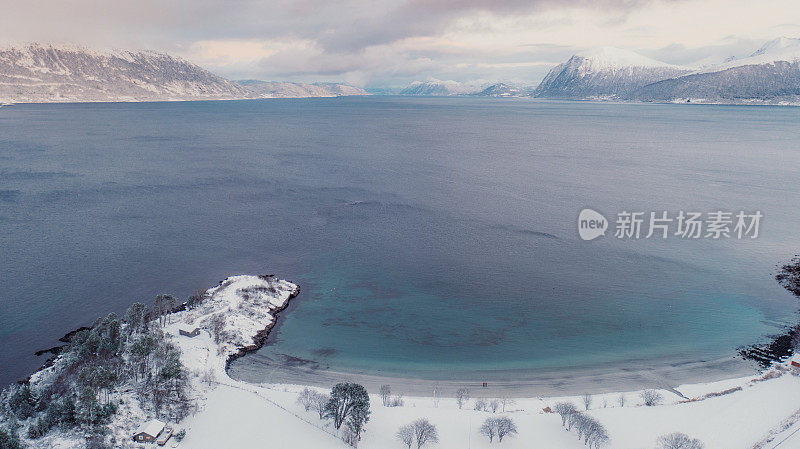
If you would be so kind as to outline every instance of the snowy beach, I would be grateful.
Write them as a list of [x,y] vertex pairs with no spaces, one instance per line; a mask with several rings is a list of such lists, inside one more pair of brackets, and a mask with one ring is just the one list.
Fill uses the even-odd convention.
[[[643,406],[642,390],[597,394],[601,388],[586,390],[593,395],[587,413],[605,425],[611,438],[609,448],[652,448],[658,436],[678,431],[702,440],[708,449],[770,448],[785,438],[790,437],[779,447],[800,447],[800,436],[789,435],[799,428],[800,377],[788,367],[788,361],[763,374],[718,381],[681,385],[672,389],[662,388],[657,390],[664,400],[653,406]],[[476,429],[487,416],[500,415],[512,417],[520,430],[518,437],[505,440],[502,444],[509,448],[536,447],[559,448],[584,448],[574,433],[565,431],[557,414],[546,412],[561,400],[571,402],[581,409],[586,408],[581,396],[525,397],[531,391],[514,384],[499,387],[445,383],[439,384],[440,398],[412,394],[416,380],[376,378],[372,381],[390,383],[394,392],[407,394],[402,407],[385,407],[372,384],[366,383],[371,394],[372,416],[359,447],[367,448],[399,448],[403,445],[393,437],[398,426],[424,416],[440,428],[440,448],[493,447]],[[297,395],[304,387],[303,378],[259,385],[234,380],[218,369],[218,386],[206,393],[201,411],[185,422],[188,429],[185,447],[204,449],[234,443],[240,448],[259,447],[266,441],[272,441],[282,447],[345,447],[330,424],[319,420],[313,411],[307,412],[296,401]],[[236,350],[229,345],[215,358],[213,340],[205,336],[180,340],[186,364],[200,369],[206,365],[222,366],[222,357]],[[509,398],[505,413],[474,410],[475,400]],[[453,394],[458,387],[467,387],[472,397],[460,409]],[[236,277],[228,290],[248,288],[248,283],[261,281],[253,277]],[[242,329],[242,342],[256,328],[246,323]],[[237,429],[234,436],[219,429]],[[237,304],[236,300],[230,298],[222,303]],[[332,376],[330,386],[340,377]]]
[[571,368],[567,371],[556,369],[476,372],[470,378],[440,379],[422,378],[389,373],[382,375],[341,371],[325,368],[318,368],[315,363],[295,359],[268,361],[270,363],[252,363],[247,365],[247,371],[228,369],[228,375],[232,378],[250,383],[264,383],[264,374],[268,372],[268,382],[280,384],[296,384],[323,387],[347,380],[364,385],[371,391],[376,390],[382,385],[389,384],[408,395],[429,396],[434,389],[452,391],[465,386],[488,396],[514,395],[518,397],[577,395],[587,391],[598,393],[608,393],[637,388],[669,388],[680,385],[717,381],[754,375],[758,372],[753,362],[732,356],[714,360],[659,363],[655,361],[632,361],[628,363],[603,366],[590,365]]

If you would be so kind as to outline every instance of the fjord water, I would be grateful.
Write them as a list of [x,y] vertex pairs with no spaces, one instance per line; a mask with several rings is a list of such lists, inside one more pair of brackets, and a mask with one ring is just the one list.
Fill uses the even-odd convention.
[[[262,360],[280,357],[339,370],[441,378],[468,376],[471,371],[563,369],[619,363],[732,358],[739,346],[758,342],[796,319],[796,301],[774,283],[775,266],[798,252],[800,208],[800,108],[545,102],[507,99],[358,97],[354,98],[177,103],[21,105],[0,108],[0,382],[23,378],[42,361],[31,353],[53,345],[66,332],[112,310],[120,314],[133,301],[150,302],[159,292],[184,296],[236,273],[273,273],[301,284],[302,290],[265,348],[234,363],[232,371],[252,380],[269,380]],[[613,239],[613,231],[591,243],[579,240],[575,219],[585,206],[602,212],[613,221],[618,211],[761,211],[764,215],[758,240]]]

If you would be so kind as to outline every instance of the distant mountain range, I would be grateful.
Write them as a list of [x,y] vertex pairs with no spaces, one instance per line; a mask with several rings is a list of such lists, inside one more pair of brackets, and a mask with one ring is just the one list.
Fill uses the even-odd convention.
[[[415,82],[399,91],[400,95],[429,96],[534,97],[555,99],[666,102],[773,104],[800,104],[800,39],[780,38],[768,42],[755,52],[743,58],[731,57],[717,64],[697,66],[679,66],[655,60],[630,51],[607,47],[571,56],[568,60],[552,68],[538,86],[503,83],[465,83],[432,79]],[[135,51],[100,52],[78,47],[28,44],[0,49],[0,103],[38,102],[148,101],[308,97],[326,97],[369,94],[363,89],[345,84],[327,83],[299,83],[252,80],[230,81],[180,58],[152,51]],[[398,93],[395,89],[375,93]]]
[[462,83],[454,81],[444,81],[433,79],[426,81],[415,81],[399,92],[400,95],[429,96],[471,95],[481,91],[484,86],[474,83]]
[[607,47],[575,55],[552,69],[537,87],[527,86],[515,86],[503,83],[489,84],[471,90],[453,81],[441,81],[415,82],[400,93],[406,95],[461,95],[507,97],[532,97],[556,99],[641,101],[652,102],[738,103],[755,104],[800,104],[800,40],[782,37],[768,42],[755,52],[744,58],[729,58],[718,64],[697,67],[679,66],[655,60],[631,51]]
[[225,79],[183,59],[152,51],[133,51],[99,52],[79,47],[28,44],[0,49],[0,103],[43,102],[149,101],[235,99],[285,97],[304,97],[352,95],[367,95],[363,89],[343,84],[316,84],[251,81],[235,82]]
[[494,83],[462,83],[454,81],[444,81],[432,79],[427,81],[416,81],[399,91],[399,95],[418,96],[481,96],[506,97],[527,96],[533,91],[533,87],[529,86],[518,86],[502,82]]
[[245,88],[248,92],[262,98],[294,98],[317,97],[326,97],[368,95],[366,91],[361,88],[345,84],[331,83],[298,83],[251,80],[242,80],[236,82],[241,86]]

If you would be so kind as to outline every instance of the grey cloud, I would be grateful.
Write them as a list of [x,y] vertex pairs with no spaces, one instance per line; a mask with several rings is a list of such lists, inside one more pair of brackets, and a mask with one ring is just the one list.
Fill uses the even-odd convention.
[[367,81],[378,79],[394,80],[442,76],[469,76],[461,67],[467,67],[479,77],[510,73],[519,78],[540,77],[541,67],[505,69],[492,68],[491,64],[560,59],[568,56],[569,48],[539,46],[507,48],[498,54],[477,52],[473,50],[424,48],[397,49],[392,43],[406,38],[439,36],[456,20],[468,14],[481,11],[501,16],[524,15],[533,12],[566,7],[583,7],[624,12],[651,0],[341,0],[334,2],[323,0],[173,0],[169,1],[147,0],[133,1],[92,0],[50,1],[40,0],[19,1],[0,0],[0,41],[69,41],[98,47],[152,48],[184,55],[196,41],[239,39],[270,40],[304,39],[315,43],[316,47],[308,51],[284,50],[247,67],[242,65],[208,67],[226,76],[235,77],[239,74],[263,78],[328,78],[356,76]]
[[408,0],[382,14],[375,16],[357,18],[351,26],[333,28],[319,37],[320,43],[328,49],[341,50],[357,50],[368,46],[386,44],[405,38],[436,35],[442,32],[445,27],[455,19],[472,12],[487,12],[499,15],[508,15],[530,13],[555,8],[576,7],[580,6],[596,8],[625,10],[650,1],[648,0],[601,0],[597,1],[583,0]]
[[232,1],[190,0],[157,1],[153,0],[129,1],[76,0],[68,2],[33,0],[24,2],[0,0],[0,38],[7,40],[64,40],[77,39],[91,43],[112,42],[118,45],[143,39],[148,44],[157,41],[163,44],[185,43],[201,39],[268,39],[291,37],[314,39],[324,48],[336,51],[352,51],[375,45],[385,44],[409,37],[438,35],[453,20],[469,12],[484,11],[500,15],[518,14],[551,8],[579,6],[625,9],[630,8],[646,0],[483,0],[377,0],[373,1],[353,0],[328,1],[322,0],[236,0]]

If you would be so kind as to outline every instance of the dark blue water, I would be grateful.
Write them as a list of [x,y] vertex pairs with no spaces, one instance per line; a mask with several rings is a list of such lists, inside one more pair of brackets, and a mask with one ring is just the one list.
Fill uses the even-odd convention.
[[[270,345],[254,358],[280,353],[323,362],[334,368],[438,376],[480,370],[557,368],[635,360],[726,357],[796,318],[797,304],[773,281],[774,268],[800,249],[800,130],[799,108],[597,104],[454,98],[423,99],[376,97],[366,98],[134,104],[20,105],[0,108],[0,382],[24,377],[42,361],[31,354],[95,317],[166,292],[185,296],[235,273],[276,273],[304,287]],[[764,216],[758,240],[578,240],[575,220],[580,209],[588,206],[612,215],[621,210],[761,210]]]

